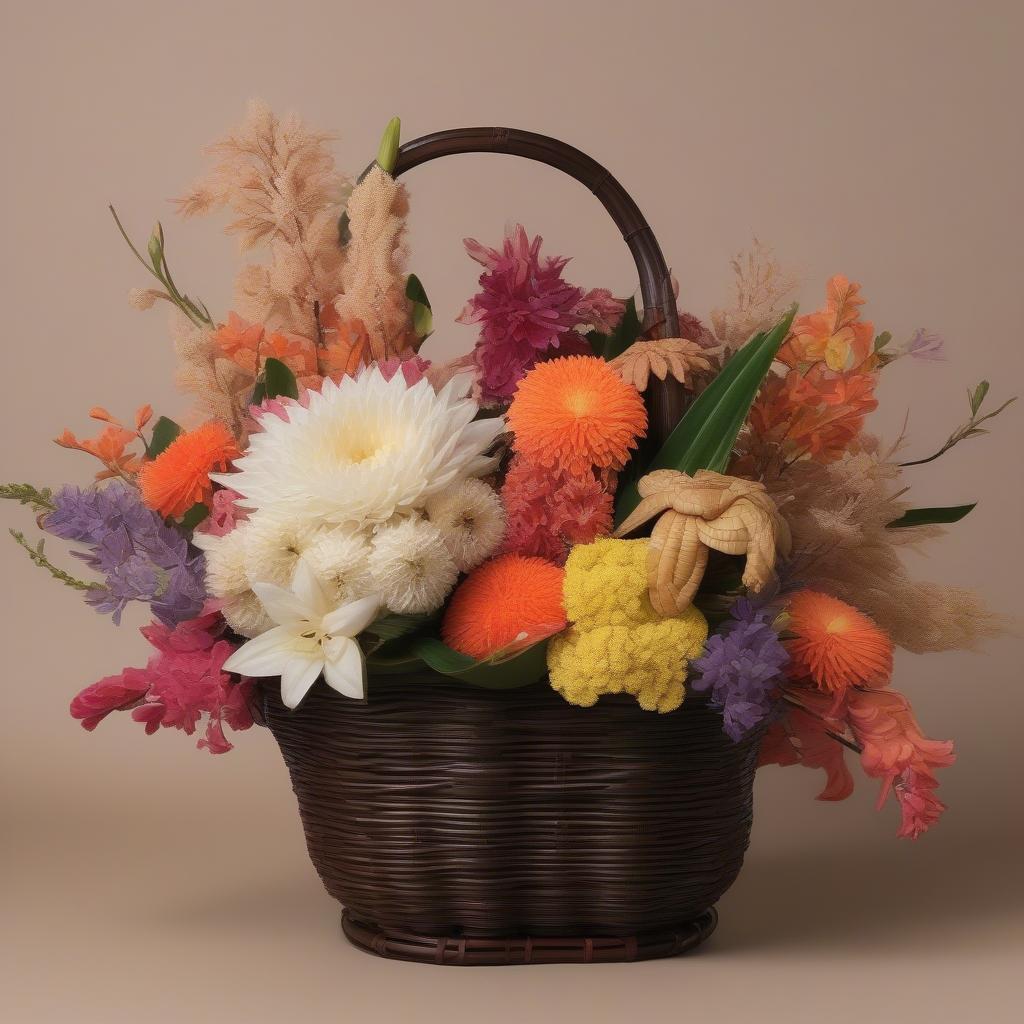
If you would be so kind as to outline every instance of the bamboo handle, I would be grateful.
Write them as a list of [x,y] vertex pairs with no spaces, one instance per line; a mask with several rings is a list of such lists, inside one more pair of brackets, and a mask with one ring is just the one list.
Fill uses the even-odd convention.
[[[678,337],[679,325],[671,279],[662,251],[652,230],[634,200],[608,170],[578,149],[556,139],[527,131],[498,127],[478,127],[444,130],[409,141],[400,147],[393,174],[396,178],[412,168],[441,157],[463,153],[506,153],[543,163],[562,171],[582,183],[598,198],[617,226],[630,250],[637,268],[643,305],[645,334],[649,337]],[[670,379],[663,382],[653,380],[645,396],[648,404],[651,436],[661,443],[680,419],[683,398],[681,385]]]

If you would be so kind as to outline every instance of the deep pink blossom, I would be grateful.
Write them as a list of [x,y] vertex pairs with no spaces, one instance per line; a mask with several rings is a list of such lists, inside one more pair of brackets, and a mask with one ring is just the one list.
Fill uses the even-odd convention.
[[71,713],[90,730],[111,711],[132,709],[132,718],[145,726],[148,735],[160,728],[176,728],[192,735],[202,720],[206,722],[205,733],[197,745],[215,754],[232,749],[223,732],[224,724],[239,732],[253,725],[248,703],[253,681],[244,679],[236,683],[223,669],[224,663],[237,647],[222,637],[226,626],[219,613],[208,605],[200,616],[171,628],[157,621],[141,630],[156,651],[144,669],[127,668],[118,676],[109,677],[87,688],[72,701]]
[[624,306],[605,289],[587,291],[566,282],[561,275],[569,259],[560,257],[540,258],[541,236],[530,240],[521,224],[507,234],[500,250],[489,248],[472,239],[464,240],[468,254],[486,269],[479,279],[481,290],[470,300],[458,318],[461,323],[482,325],[474,353],[484,401],[501,402],[511,397],[519,380],[536,362],[549,356],[591,352],[580,329],[610,331],[622,315]]
[[248,510],[240,507],[235,503],[242,496],[230,488],[222,488],[214,491],[211,502],[210,513],[196,528],[196,532],[218,537],[223,536],[231,532],[237,525],[248,517]]

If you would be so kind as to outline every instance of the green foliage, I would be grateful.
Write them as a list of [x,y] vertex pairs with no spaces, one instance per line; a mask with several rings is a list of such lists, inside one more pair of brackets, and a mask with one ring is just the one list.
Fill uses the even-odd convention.
[[0,499],[6,499],[18,501],[22,505],[30,505],[39,513],[53,511],[55,507],[52,501],[52,490],[48,488],[37,489],[32,485],[25,483],[0,484]]
[[206,519],[209,514],[210,510],[204,503],[196,503],[184,513],[178,525],[182,531],[189,532],[194,531],[196,527]]
[[296,379],[290,368],[284,362],[272,357],[265,359],[263,374],[264,398],[272,399],[282,397],[298,400],[298,387]]
[[149,459],[154,459],[167,449],[182,432],[182,428],[175,422],[167,417],[161,415],[154,425],[150,441],[146,448],[146,454]]
[[439,640],[431,637],[424,637],[413,642],[409,650],[430,668],[437,672],[475,686],[497,690],[518,688],[534,684],[547,674],[546,652],[547,640],[509,656],[504,656],[499,652],[487,659],[479,661],[452,649]]
[[623,316],[610,335],[606,335],[596,331],[589,332],[587,336],[596,355],[610,361],[630,347],[641,335],[643,327],[638,315],[635,298],[631,297],[627,300]]
[[410,274],[407,279],[405,291],[405,296],[412,304],[412,312],[413,328],[421,344],[433,331],[433,324],[432,309],[426,292],[419,278],[414,274]]
[[[794,305],[773,329],[757,334],[740,349],[696,400],[642,474],[660,469],[670,469],[691,475],[702,469],[724,472],[731,456],[733,445],[778,351],[789,332],[796,310]],[[639,503],[639,495],[635,482],[620,488],[616,509],[616,522],[624,520]]]
[[28,554],[32,562],[39,567],[48,571],[53,578],[67,586],[80,591],[85,591],[93,589],[95,585],[76,578],[55,566],[45,554],[44,542],[41,538],[34,548],[21,532],[12,529],[8,531],[12,537]]
[[910,509],[901,517],[887,524],[888,528],[902,528],[929,525],[954,523],[964,518],[975,508],[977,503],[956,506]]

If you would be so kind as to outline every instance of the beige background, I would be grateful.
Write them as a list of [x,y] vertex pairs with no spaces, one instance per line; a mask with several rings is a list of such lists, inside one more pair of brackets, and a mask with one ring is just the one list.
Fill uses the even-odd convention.
[[[339,162],[355,172],[373,155],[383,124],[400,112],[406,137],[469,123],[518,125],[569,139],[607,163],[641,202],[681,280],[686,304],[702,315],[726,296],[729,256],[758,234],[803,275],[803,306],[813,309],[828,275],[840,270],[863,283],[871,319],[902,337],[924,324],[948,338],[949,362],[887,369],[875,427],[891,436],[909,408],[914,453],[929,453],[962,418],[965,385],[989,376],[996,399],[1022,388],[1020,3],[814,2],[414,2],[36,3],[8,5],[3,28],[3,326],[2,479],[85,482],[89,460],[49,444],[65,425],[84,430],[93,403],[126,415],[143,400],[180,414],[163,314],[131,311],[122,297],[144,279],[114,232],[105,205],[114,200],[137,238],[163,217],[178,281],[224,315],[237,256],[213,223],[177,224],[167,204],[200,169],[199,149],[237,121],[250,94],[340,132]],[[146,657],[135,616],[119,632],[29,565],[12,543],[1,545],[5,681],[2,733],[3,900],[0,1013],[5,1021],[267,1021],[281,1018],[396,1021],[689,1019],[799,1021],[1017,1020],[1024,903],[1020,790],[1023,710],[1019,640],[995,642],[982,654],[900,658],[897,677],[931,734],[956,737],[961,761],[942,776],[949,816],[916,846],[895,840],[895,809],[876,814],[869,784],[844,806],[814,803],[818,773],[767,769],[758,780],[756,828],[745,874],[723,901],[721,931],[699,957],[631,966],[459,972],[381,962],[349,949],[307,860],[283,765],[267,733],[242,734],[234,753],[214,760],[177,732],[149,738],[123,717],[88,735],[66,716],[67,701],[81,685]],[[479,156],[415,172],[414,267],[427,282],[441,327],[434,352],[468,347],[473,332],[450,322],[475,281],[458,239],[471,233],[493,243],[509,216],[544,234],[551,252],[576,254],[570,279],[627,292],[635,279],[624,247],[587,192],[543,167]],[[910,478],[920,504],[982,501],[920,571],[985,590],[999,607],[1020,608],[1021,410],[1012,410],[989,438],[973,441]],[[3,525],[32,526],[25,511],[5,506]]]

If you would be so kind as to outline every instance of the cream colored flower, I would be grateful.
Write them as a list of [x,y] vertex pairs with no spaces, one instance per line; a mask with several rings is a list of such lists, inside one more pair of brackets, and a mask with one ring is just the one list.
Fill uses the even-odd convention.
[[317,526],[306,518],[278,516],[267,512],[253,514],[247,522],[247,572],[250,583],[267,582],[286,588],[291,585],[299,560],[312,544],[317,533]]
[[375,536],[369,562],[374,588],[389,609],[399,613],[428,613],[440,607],[456,582],[458,571],[444,543],[440,531],[420,518],[410,518],[393,525],[381,528]]
[[212,596],[221,600],[221,612],[231,628],[241,635],[251,637],[261,634],[274,625],[251,588],[247,569],[249,524],[242,523],[223,537],[196,533],[195,542],[204,549],[206,562],[206,587]]
[[662,382],[669,376],[682,384],[691,385],[696,374],[709,372],[711,368],[710,358],[697,342],[678,338],[636,341],[610,363],[623,379],[641,392],[646,391],[651,373]]
[[459,572],[467,572],[483,562],[497,547],[505,533],[505,518],[500,499],[494,489],[480,479],[467,479],[431,497],[426,503],[425,512],[430,522],[439,532]]
[[260,635],[273,627],[274,622],[267,614],[263,605],[254,591],[250,589],[240,594],[224,598],[221,604],[221,613],[228,624],[239,635],[252,638]]
[[368,561],[371,548],[365,536],[335,528],[331,530],[319,530],[303,553],[303,558],[307,561],[322,584],[336,603],[348,602],[371,592],[372,582]]
[[474,420],[479,407],[464,395],[472,382],[456,377],[436,393],[426,379],[408,387],[401,373],[386,381],[376,366],[336,384],[325,379],[321,393],[310,392],[309,407],[289,407],[287,421],[271,416],[262,418],[262,430],[251,437],[248,452],[234,463],[239,472],[217,475],[218,480],[242,494],[239,504],[286,519],[299,517],[355,526],[383,523],[395,514],[420,509],[428,498],[462,478],[483,475],[492,469],[494,460],[486,454],[505,427],[501,417]]

